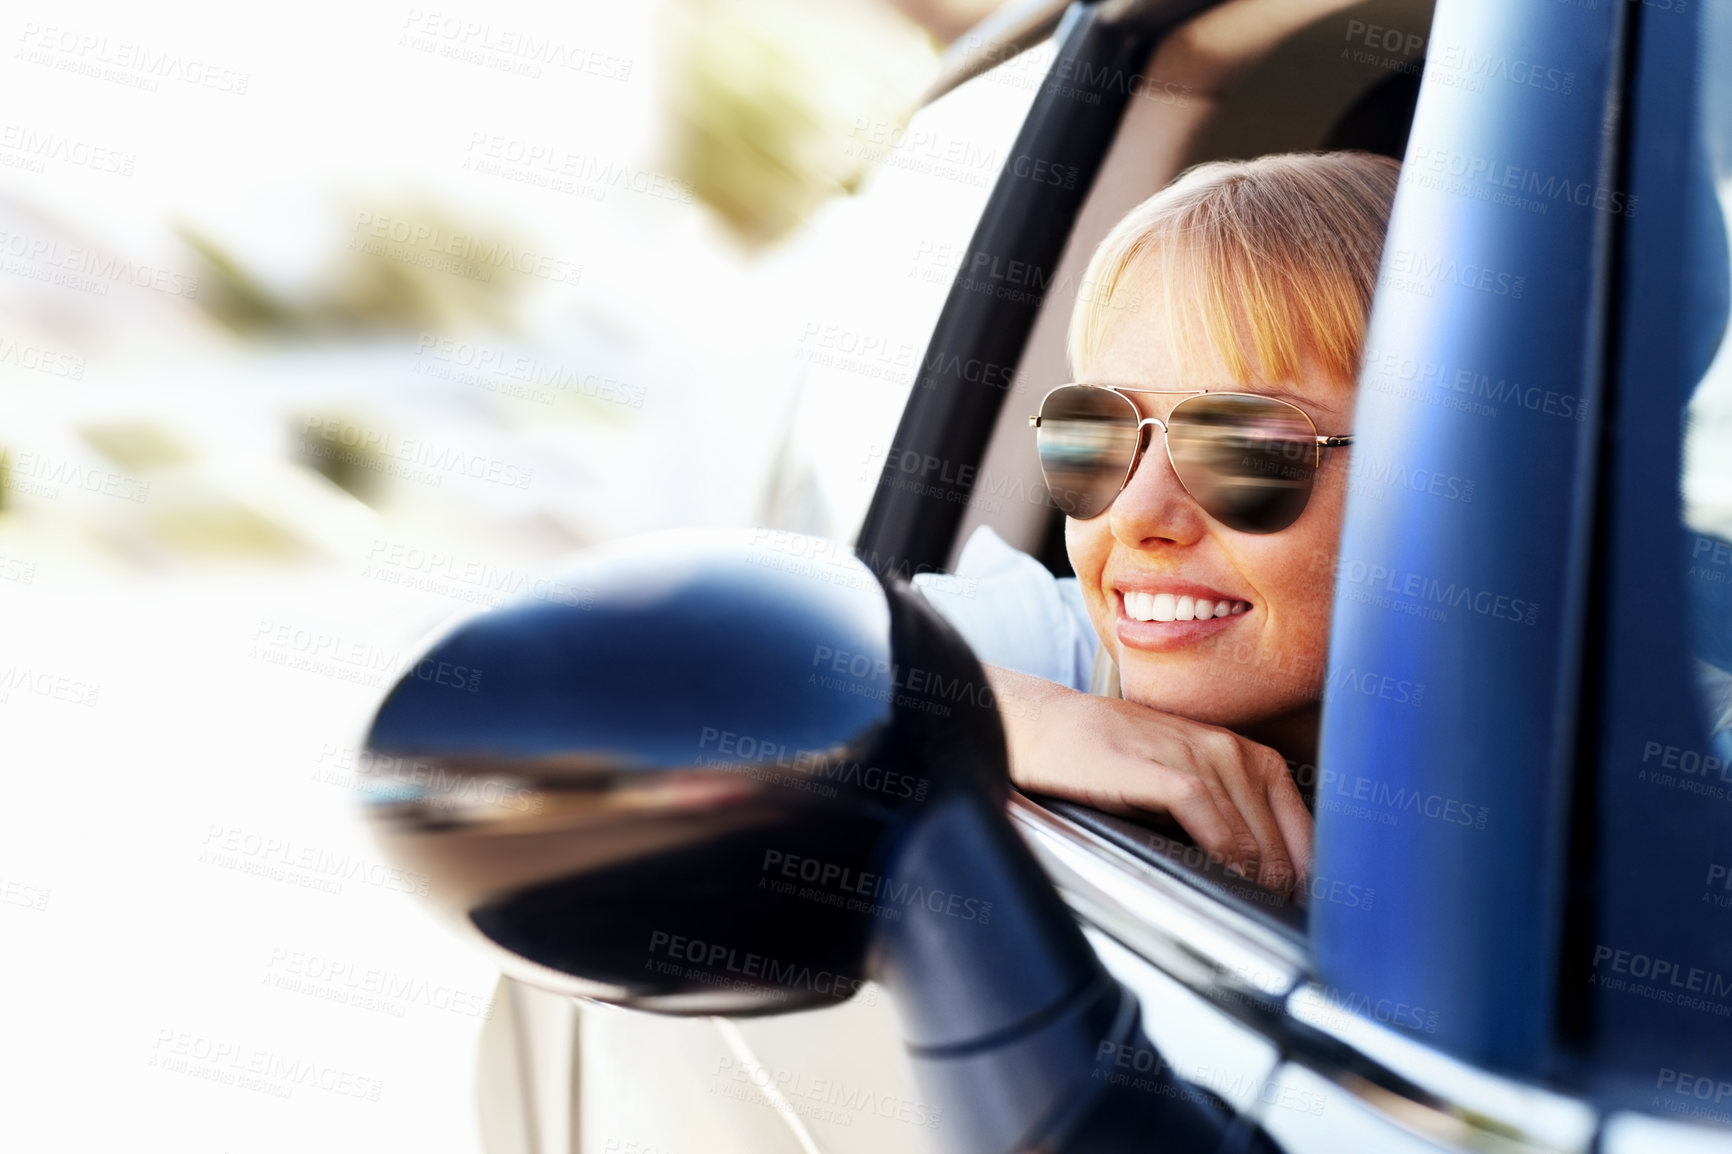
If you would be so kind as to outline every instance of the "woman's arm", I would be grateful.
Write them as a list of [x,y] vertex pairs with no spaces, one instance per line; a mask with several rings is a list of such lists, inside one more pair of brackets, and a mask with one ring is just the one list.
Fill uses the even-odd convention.
[[1259,883],[1284,892],[1310,872],[1313,823],[1281,753],[1229,731],[1117,699],[1086,694],[1052,682],[988,664],[986,671],[996,697],[1019,707],[1002,709],[1013,782],[1023,789],[1067,798],[1119,815],[1166,814],[1179,823],[1203,849]]

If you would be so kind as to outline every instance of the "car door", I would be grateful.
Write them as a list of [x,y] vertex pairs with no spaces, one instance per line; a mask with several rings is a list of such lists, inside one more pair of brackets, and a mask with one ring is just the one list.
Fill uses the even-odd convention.
[[[1318,805],[1320,883],[1300,929],[1286,911],[1188,861],[1183,840],[1062,804],[1019,803],[1018,815],[1073,904],[1126,976],[1170,979],[1198,998],[1222,1038],[1249,1022],[1279,1057],[1273,1076],[1241,1049],[1248,1113],[1297,1148],[1398,1148],[1396,1134],[1453,1147],[1496,1139],[1534,1148],[1588,1149],[1605,1107],[1665,1108],[1654,1092],[1718,1093],[1725,1047],[1699,997],[1659,1016],[1591,970],[1642,967],[1699,994],[1724,973],[1727,932],[1671,901],[1692,869],[1709,887],[1729,828],[1718,810],[1664,805],[1648,782],[1669,757],[1677,781],[1721,770],[1684,657],[1724,658],[1724,618],[1714,616],[1720,539],[1699,529],[1681,544],[1677,495],[1681,412],[1724,328],[1723,231],[1697,156],[1705,106],[1692,48],[1719,33],[1672,4],[1486,6],[1443,2],[1425,40],[1426,69],[1361,379],[1359,469],[1341,554]],[[962,526],[993,521],[976,486],[964,517],[953,495],[890,489],[889,469],[860,539],[861,555],[884,571],[944,567],[959,549]],[[962,389],[937,382],[910,403],[893,449],[987,476],[1008,469],[1002,398]],[[1176,1069],[1203,1028],[1162,1044],[1163,996],[1145,998],[1149,1032]],[[1057,567],[1050,514],[1020,541]],[[1654,629],[1640,605],[1708,605]],[[1362,686],[1425,685],[1424,707]],[[969,338],[941,325],[933,345],[962,356]],[[1402,482],[1418,474],[1471,480],[1453,490]],[[1618,1114],[1608,1132],[1626,1136],[1654,1122]],[[1606,942],[1612,927],[1662,952]],[[1709,565],[1654,566],[1692,550]]]
[[[1342,547],[1321,767],[1299,767],[1317,800],[1320,858],[1304,900],[1290,903],[1221,873],[1176,830],[1127,822],[1053,799],[1015,798],[1011,815],[1110,969],[1142,1002],[1146,1042],[1104,1055],[1121,1086],[1171,1093],[1162,1071],[1230,1103],[1242,1118],[1229,1147],[1258,1127],[1288,1150],[1659,1150],[1732,1148],[1714,1131],[1666,1115],[1714,1115],[1727,1049],[1719,1012],[1682,1001],[1711,1002],[1729,934],[1713,919],[1728,827],[1709,792],[1726,765],[1724,726],[1712,728],[1715,679],[1690,661],[1725,670],[1725,506],[1716,489],[1725,294],[1723,209],[1701,190],[1724,178],[1725,134],[1692,53],[1727,49],[1724,3],[1704,22],[1671,4],[1437,4],[1325,4],[1287,9],[1291,24],[1234,25],[1231,3],[1161,40],[1158,24],[1125,30],[1085,4],[1068,17],[1024,136],[1012,153],[1092,174],[1071,187],[1035,186],[1008,164],[959,274],[881,472],[859,550],[882,573],[944,571],[979,523],[1061,567],[1051,506],[1022,498],[1034,473],[1018,405],[1052,367],[1080,256],[1118,214],[1190,161],[1251,151],[1357,144],[1399,151],[1406,164],[1361,376],[1359,478]],[[751,1083],[759,1118],[780,1118],[794,1149],[940,1149],[955,1136],[908,1076],[884,1002],[860,999],[843,1007],[730,1025],[681,1023],[715,1069],[695,1088],[683,1059],[662,1100]],[[1122,108],[1070,131],[1065,111],[1081,74],[1124,77]],[[1286,117],[1272,112],[1299,76],[1330,95]],[[1685,411],[1692,415],[1687,520],[1680,521],[1678,477]],[[1418,474],[1472,480],[1472,500],[1442,496]],[[621,1140],[593,1110],[585,1138]],[[1199,58],[1239,31],[1242,54]],[[1385,683],[1425,686],[1420,700],[1379,692]],[[1652,606],[1693,606],[1659,629]],[[938,476],[902,484],[906,460]]]

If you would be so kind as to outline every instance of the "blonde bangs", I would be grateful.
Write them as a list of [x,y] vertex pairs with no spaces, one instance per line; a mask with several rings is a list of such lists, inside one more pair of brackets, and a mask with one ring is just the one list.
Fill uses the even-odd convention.
[[1309,361],[1338,381],[1350,384],[1356,379],[1365,326],[1398,173],[1397,162],[1361,152],[1275,155],[1245,162],[1218,162],[1197,166],[1128,214],[1099,245],[1084,281],[1090,287],[1073,314],[1068,340],[1073,379],[1087,380],[1109,323],[1151,305],[1164,327],[1163,335],[1182,361],[1219,357],[1238,384],[1274,384],[1295,380]]

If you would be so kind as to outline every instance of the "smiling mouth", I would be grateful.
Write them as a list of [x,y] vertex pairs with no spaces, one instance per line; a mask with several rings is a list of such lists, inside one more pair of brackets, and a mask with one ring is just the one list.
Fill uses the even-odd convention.
[[1250,603],[1242,600],[1228,599],[1215,600],[1168,593],[1152,594],[1126,590],[1122,595],[1125,615],[1133,620],[1145,622],[1187,622],[1241,615],[1251,610]]

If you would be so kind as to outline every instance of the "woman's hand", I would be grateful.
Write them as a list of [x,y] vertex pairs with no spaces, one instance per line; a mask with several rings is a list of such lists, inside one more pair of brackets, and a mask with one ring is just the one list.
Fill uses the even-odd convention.
[[1107,812],[1130,816],[1158,813],[1170,816],[1207,852],[1265,886],[1285,893],[1310,872],[1313,823],[1281,753],[1229,731],[1129,702],[1087,694],[1009,670],[987,666],[994,693],[1024,707],[1002,710],[1009,748],[1011,778],[1021,789],[1069,798]]

